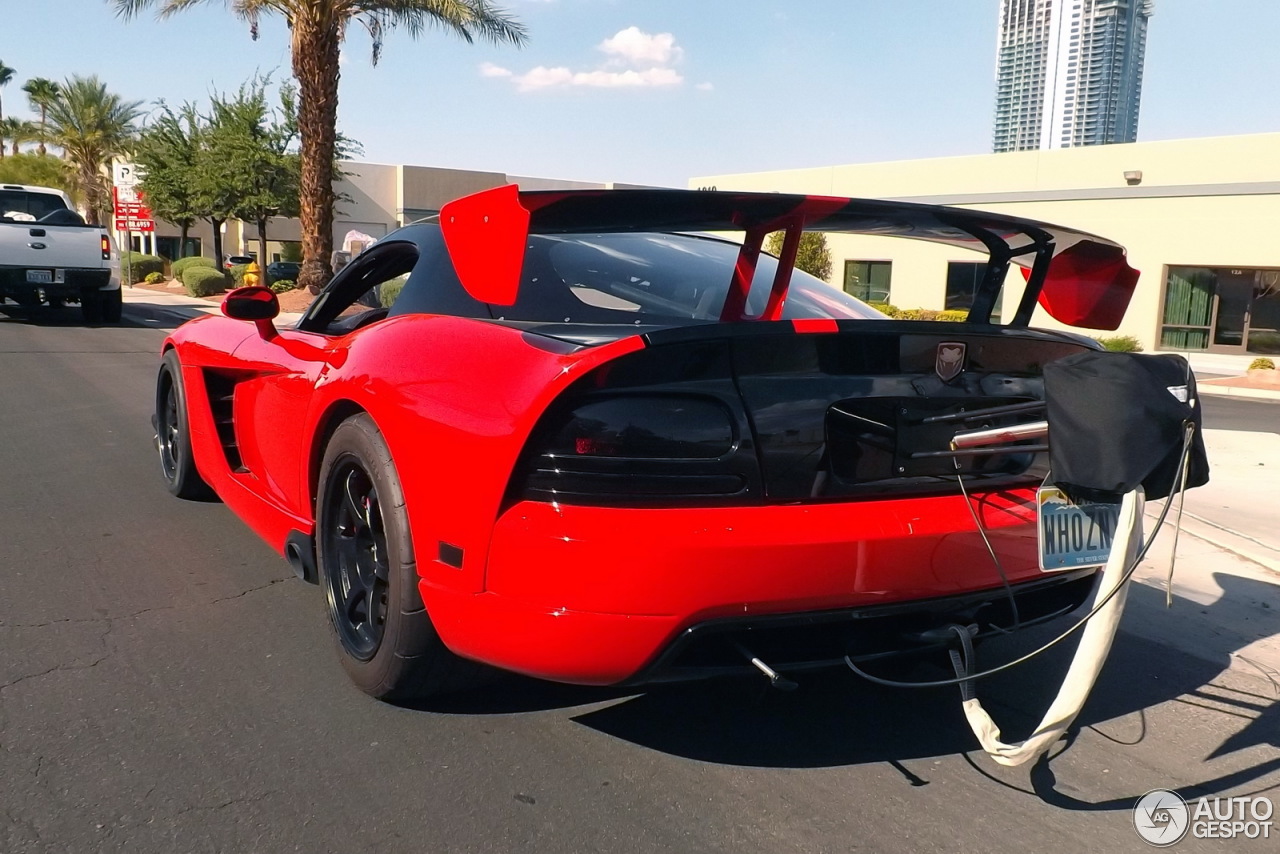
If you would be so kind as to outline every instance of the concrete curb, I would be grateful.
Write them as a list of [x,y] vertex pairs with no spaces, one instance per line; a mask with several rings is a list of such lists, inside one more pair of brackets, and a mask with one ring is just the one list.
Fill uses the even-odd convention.
[[[1257,540],[1224,527],[1184,510],[1181,521],[1182,533],[1200,540],[1259,566],[1280,577],[1280,551]],[[1159,516],[1160,507],[1149,507],[1145,514],[1149,523],[1153,525]],[[1165,526],[1171,526],[1177,521],[1177,506],[1170,510]],[[1161,536],[1173,536],[1163,532]]]
[[1203,383],[1197,383],[1197,391],[1201,394],[1220,396],[1245,397],[1257,399],[1280,400],[1280,390],[1275,390],[1245,387],[1218,385],[1210,385]]

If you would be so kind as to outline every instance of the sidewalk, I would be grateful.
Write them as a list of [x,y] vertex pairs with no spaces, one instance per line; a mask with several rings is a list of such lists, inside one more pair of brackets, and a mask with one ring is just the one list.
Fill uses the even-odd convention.
[[[181,323],[204,314],[221,314],[220,304],[210,300],[191,297],[179,292],[170,293],[147,288],[124,286],[122,290],[123,301],[126,308],[148,319],[164,322]],[[294,326],[301,317],[301,312],[282,312],[277,318],[278,326]]]

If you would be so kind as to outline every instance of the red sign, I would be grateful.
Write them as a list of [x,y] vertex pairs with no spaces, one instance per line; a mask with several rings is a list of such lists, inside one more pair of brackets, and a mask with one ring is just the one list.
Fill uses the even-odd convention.
[[152,232],[156,229],[152,212],[142,199],[142,193],[133,188],[113,186],[114,222],[116,231],[129,231]]

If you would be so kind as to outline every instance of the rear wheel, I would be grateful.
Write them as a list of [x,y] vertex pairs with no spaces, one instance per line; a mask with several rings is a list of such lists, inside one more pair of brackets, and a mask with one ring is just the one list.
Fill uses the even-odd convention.
[[112,291],[99,292],[102,320],[107,323],[119,323],[122,316],[122,289],[117,289]]
[[320,579],[326,594],[328,612],[344,669],[361,690],[379,699],[400,700],[458,690],[473,684],[483,668],[452,655],[437,635],[418,592],[418,577],[403,495],[398,475],[383,437],[370,417],[361,413],[343,422],[333,433],[322,462],[317,500],[317,553]]
[[90,324],[100,323],[102,319],[102,304],[98,290],[94,288],[83,288],[80,295],[81,311],[84,322]]
[[157,381],[155,418],[156,444],[159,453],[161,472],[169,491],[175,496],[186,499],[211,499],[215,494],[196,470],[190,440],[187,407],[180,363],[176,351],[171,349],[164,356]]

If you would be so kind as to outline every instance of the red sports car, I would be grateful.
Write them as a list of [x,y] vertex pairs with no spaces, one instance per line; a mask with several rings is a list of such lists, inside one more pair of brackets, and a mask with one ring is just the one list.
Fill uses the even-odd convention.
[[[1069,554],[1045,572],[1038,545],[1036,492],[1047,474],[1044,440],[952,450],[957,431],[1013,427],[1043,417],[1043,364],[1097,345],[1084,336],[1027,328],[1037,302],[1068,325],[1115,329],[1138,278],[1118,245],[1093,235],[1019,218],[927,205],[793,195],[667,191],[520,192],[508,186],[452,201],[438,216],[382,237],[338,274],[292,329],[274,326],[279,304],[269,290],[246,287],[227,296],[222,312],[181,325],[164,343],[156,397],[161,472],[175,496],[214,493],[323,591],[346,670],[363,691],[392,699],[450,689],[478,662],[551,680],[602,685],[698,677],[757,667],[769,675],[849,659],[860,661],[936,646],[945,625],[976,623],[985,631],[1047,619],[1083,602],[1097,568]],[[901,236],[986,252],[989,262],[965,323],[894,320],[792,266],[804,230]],[[997,324],[992,312],[1012,264],[1026,273],[1022,293]],[[786,234],[778,258],[760,248],[774,230]]]

